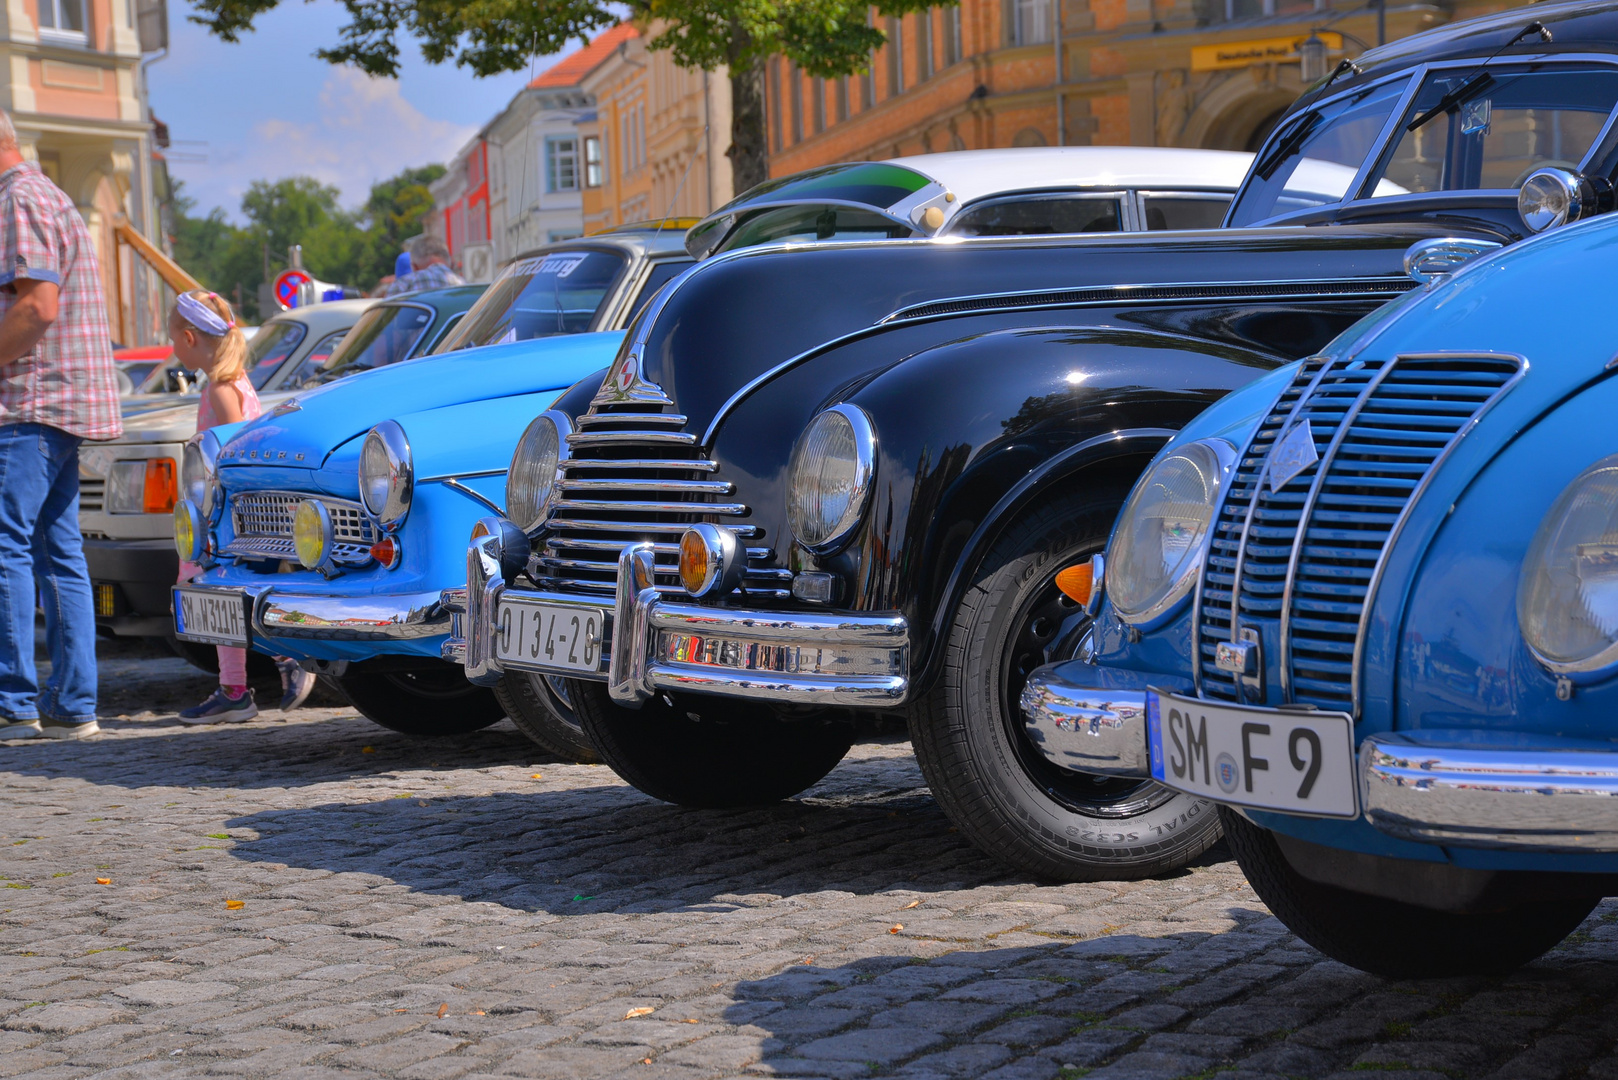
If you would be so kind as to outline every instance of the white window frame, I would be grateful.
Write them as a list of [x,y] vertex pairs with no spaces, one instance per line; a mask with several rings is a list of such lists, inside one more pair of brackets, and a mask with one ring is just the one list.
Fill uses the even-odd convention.
[[[85,47],[89,46],[88,0],[35,0],[39,38],[42,43]],[[75,30],[62,28],[64,10],[70,5],[76,6],[83,29]],[[47,12],[50,22],[47,26]]]
[[[579,142],[578,136],[546,136],[544,144],[544,158],[546,193],[553,194],[575,192],[581,189],[580,179]],[[570,174],[570,183],[562,183],[561,169],[565,165]]]

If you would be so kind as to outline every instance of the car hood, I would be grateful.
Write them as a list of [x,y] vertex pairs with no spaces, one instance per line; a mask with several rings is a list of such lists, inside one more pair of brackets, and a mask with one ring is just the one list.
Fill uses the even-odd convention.
[[320,467],[334,450],[362,435],[383,420],[563,388],[606,366],[622,340],[621,331],[540,339],[418,358],[346,378],[315,390],[298,394],[243,428],[223,448],[219,464],[226,467],[271,462],[278,466]]

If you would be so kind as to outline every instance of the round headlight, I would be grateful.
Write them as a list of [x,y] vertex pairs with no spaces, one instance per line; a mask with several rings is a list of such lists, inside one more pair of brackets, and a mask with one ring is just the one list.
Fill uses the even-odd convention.
[[1542,521],[1527,552],[1517,592],[1517,614],[1523,639],[1536,658],[1553,673],[1572,675],[1598,673],[1618,662],[1618,459],[1618,455],[1602,459],[1584,471],[1562,492]]
[[1233,447],[1221,439],[1188,443],[1155,460],[1127,499],[1107,549],[1105,590],[1117,614],[1128,623],[1139,627],[1159,619],[1190,592],[1207,546],[1210,528],[1224,482],[1237,455]]
[[1559,226],[1583,216],[1586,199],[1585,182],[1578,174],[1562,168],[1548,167],[1533,172],[1523,183],[1519,190],[1518,205],[1519,213],[1526,227],[1535,233]]
[[392,530],[402,522],[410,509],[413,487],[413,470],[410,447],[403,429],[396,421],[389,420],[378,425],[368,433],[362,448],[359,471],[359,484],[362,502],[384,529]]
[[183,499],[175,505],[173,522],[175,547],[181,560],[195,563],[200,559],[206,534],[201,513],[197,504],[189,499]]
[[508,474],[506,493],[506,516],[528,534],[543,525],[556,494],[561,477],[560,464],[569,457],[566,436],[572,432],[571,420],[564,413],[552,410],[541,415],[529,424],[516,447]]
[[210,515],[213,508],[218,454],[221,448],[217,437],[210,429],[195,434],[186,443],[182,453],[181,470],[181,497],[194,503],[200,508],[204,518]]
[[791,460],[788,500],[788,524],[798,542],[815,553],[831,553],[848,538],[864,513],[874,478],[876,443],[874,428],[866,412],[854,405],[840,404],[827,409],[814,418],[797,441]]
[[293,525],[294,549],[300,563],[307,568],[316,569],[326,564],[332,556],[335,543],[333,524],[328,510],[322,502],[313,499],[302,501],[294,512]]

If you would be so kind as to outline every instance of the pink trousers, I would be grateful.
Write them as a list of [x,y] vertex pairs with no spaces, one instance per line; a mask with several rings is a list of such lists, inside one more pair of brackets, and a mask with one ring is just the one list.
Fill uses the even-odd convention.
[[[237,647],[217,646],[219,665],[219,682],[221,686],[239,687],[246,685],[248,681],[246,672],[247,650]],[[188,582],[202,570],[198,565],[182,560],[178,579],[181,584]]]

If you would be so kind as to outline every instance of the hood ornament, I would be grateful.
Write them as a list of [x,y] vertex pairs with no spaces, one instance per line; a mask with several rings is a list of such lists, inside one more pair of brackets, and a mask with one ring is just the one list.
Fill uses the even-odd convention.
[[272,411],[272,416],[281,416],[297,411],[301,411],[302,407],[296,397],[290,398],[276,406]]
[[604,379],[600,389],[592,401],[592,406],[611,404],[652,404],[671,407],[674,403],[657,384],[642,377],[642,355],[637,347],[616,358]]

